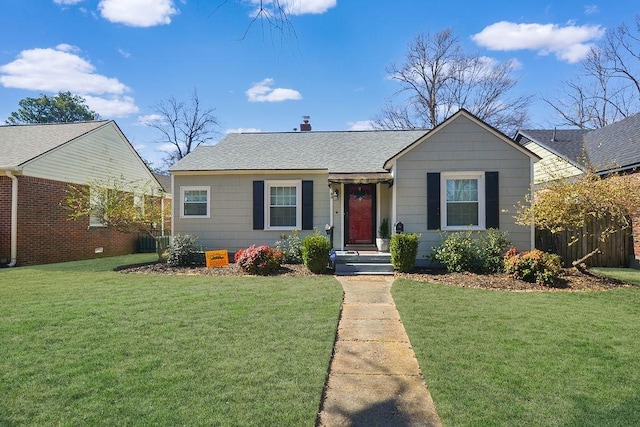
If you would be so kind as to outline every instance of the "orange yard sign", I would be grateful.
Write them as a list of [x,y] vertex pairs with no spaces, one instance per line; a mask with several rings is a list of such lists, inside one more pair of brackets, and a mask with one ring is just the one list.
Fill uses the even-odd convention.
[[228,250],[215,250],[213,251],[205,251],[206,268],[208,268],[225,266],[229,264],[228,257]]

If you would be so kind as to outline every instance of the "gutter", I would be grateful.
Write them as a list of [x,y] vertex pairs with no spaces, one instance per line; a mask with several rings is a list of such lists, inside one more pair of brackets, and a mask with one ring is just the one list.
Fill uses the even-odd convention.
[[18,179],[10,170],[6,170],[5,173],[12,181],[11,211],[11,259],[10,263],[5,266],[7,267],[14,267],[17,263],[17,230],[18,208]]

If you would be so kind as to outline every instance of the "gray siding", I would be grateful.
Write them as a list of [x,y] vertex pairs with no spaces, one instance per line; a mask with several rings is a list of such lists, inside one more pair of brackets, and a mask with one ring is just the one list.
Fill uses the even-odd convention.
[[[313,223],[314,227],[324,233],[325,225],[329,223],[329,199],[327,182],[328,173],[296,175],[287,174],[215,175],[206,175],[194,176],[174,174],[173,197],[173,234],[190,234],[198,236],[198,245],[205,249],[225,249],[231,252],[254,245],[266,245],[273,246],[282,233],[291,234],[286,231],[264,230],[253,230],[253,180],[313,180]],[[181,188],[187,186],[210,186],[210,218],[182,218],[180,214],[181,204]],[[314,233],[313,231],[305,231],[300,233],[304,236]]]
[[418,145],[396,159],[394,187],[396,194],[396,221],[403,221],[406,232],[422,233],[419,249],[418,264],[425,264],[432,247],[440,243],[440,232],[427,230],[427,221],[426,178],[427,172],[499,171],[500,230],[508,232],[511,241],[519,250],[530,250],[532,245],[530,228],[516,225],[513,218],[516,202],[524,200],[524,196],[528,193],[531,180],[531,158],[488,130],[465,117],[461,116],[441,128]]
[[84,184],[89,180],[104,180],[123,177],[134,185],[139,186],[150,184],[157,186],[155,179],[133,148],[117,129],[114,124],[100,128],[77,139],[61,146],[25,164],[23,170],[25,175],[65,182]]

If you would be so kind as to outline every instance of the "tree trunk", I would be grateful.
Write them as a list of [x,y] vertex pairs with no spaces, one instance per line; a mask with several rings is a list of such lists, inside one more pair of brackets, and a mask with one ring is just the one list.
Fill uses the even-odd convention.
[[587,275],[593,275],[588,270],[587,266],[584,262],[595,255],[598,254],[602,253],[600,249],[598,248],[597,248],[592,251],[581,258],[572,262],[572,265],[580,272]]

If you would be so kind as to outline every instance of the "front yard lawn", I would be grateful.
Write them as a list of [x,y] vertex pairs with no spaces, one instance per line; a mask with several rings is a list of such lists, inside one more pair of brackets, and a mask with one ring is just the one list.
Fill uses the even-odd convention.
[[640,424],[640,286],[599,292],[507,292],[462,288],[400,279],[393,284],[392,293],[424,376],[444,425],[457,426],[627,426]]
[[338,282],[330,276],[306,277],[237,277],[122,274],[111,270],[118,265],[154,259],[152,254],[0,270],[0,425],[314,425],[332,352],[343,292]]

